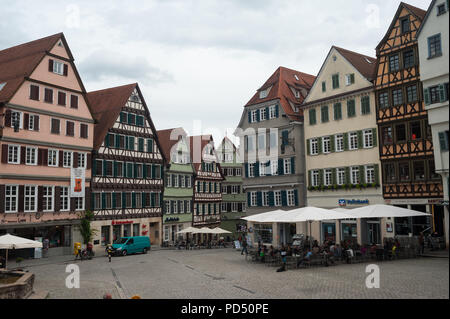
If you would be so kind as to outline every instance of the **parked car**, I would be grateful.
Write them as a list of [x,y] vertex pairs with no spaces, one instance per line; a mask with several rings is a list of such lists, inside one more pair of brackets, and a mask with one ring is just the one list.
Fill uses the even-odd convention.
[[112,246],[114,250],[114,255],[119,255],[126,256],[127,254],[142,253],[147,253],[151,248],[150,238],[145,236],[136,236],[132,237],[123,237],[114,242]]

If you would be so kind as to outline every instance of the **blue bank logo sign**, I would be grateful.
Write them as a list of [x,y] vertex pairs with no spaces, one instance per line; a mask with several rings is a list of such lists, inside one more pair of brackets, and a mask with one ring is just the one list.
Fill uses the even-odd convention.
[[369,204],[369,200],[367,199],[363,200],[357,199],[350,199],[352,200],[344,199],[339,199],[338,202],[339,206],[344,207],[342,206],[353,205],[367,205]]

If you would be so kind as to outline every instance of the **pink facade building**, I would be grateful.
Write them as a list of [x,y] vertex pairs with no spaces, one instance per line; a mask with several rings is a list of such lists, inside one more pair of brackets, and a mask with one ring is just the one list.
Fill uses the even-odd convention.
[[[20,45],[0,51],[0,235],[8,232],[23,237],[48,239],[51,254],[64,254],[73,252],[73,242],[82,241],[78,227],[81,215],[90,205],[91,154],[93,147],[94,122],[86,96],[85,89],[75,66],[73,57],[63,34],[55,35]],[[84,197],[71,197],[71,184],[72,168],[80,168],[84,175]],[[83,185],[79,182],[78,186],[81,190]]]

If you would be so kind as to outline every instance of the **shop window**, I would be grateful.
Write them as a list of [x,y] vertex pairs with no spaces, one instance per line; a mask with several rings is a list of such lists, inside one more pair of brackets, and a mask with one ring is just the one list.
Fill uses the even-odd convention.
[[106,245],[110,244],[110,226],[101,226],[101,244],[102,246],[106,246]]
[[422,137],[422,133],[421,122],[419,121],[415,122],[413,122],[410,124],[411,132],[411,140],[415,140],[423,138]]
[[404,163],[399,163],[399,180],[402,182],[406,181],[410,181],[410,170],[409,163],[407,162],[402,162]]
[[271,244],[272,242],[272,225],[259,224],[255,224],[254,226],[254,230],[255,238],[262,241],[262,243],[267,244]]
[[425,163],[422,161],[417,161],[413,163],[414,180],[418,181],[422,181],[425,180]]

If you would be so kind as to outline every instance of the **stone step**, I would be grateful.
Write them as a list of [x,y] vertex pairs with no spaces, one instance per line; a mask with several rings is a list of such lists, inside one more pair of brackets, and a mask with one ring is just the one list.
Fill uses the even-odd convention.
[[47,291],[41,290],[43,291],[34,291],[29,295],[27,299],[47,299],[49,294],[49,292]]

